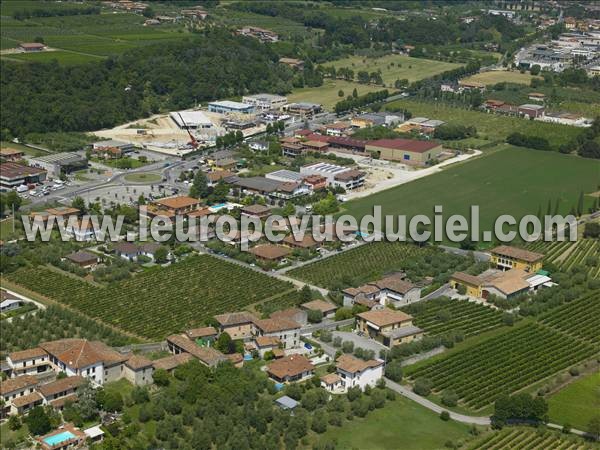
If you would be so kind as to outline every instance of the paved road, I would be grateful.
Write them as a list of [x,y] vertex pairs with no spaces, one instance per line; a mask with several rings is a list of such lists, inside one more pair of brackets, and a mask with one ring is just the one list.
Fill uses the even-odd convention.
[[44,304],[30,298],[23,295],[7,289],[3,288],[3,290],[13,296],[21,299],[27,302],[35,304],[39,309],[44,310],[48,307]]
[[474,257],[476,261],[481,262],[490,262],[490,254],[484,252],[478,251],[474,251],[464,250],[459,248],[442,245],[438,246],[443,249],[447,252],[463,256],[468,256],[472,252]]
[[319,330],[328,329],[334,329],[339,326],[340,327],[354,324],[354,320],[352,317],[351,319],[347,319],[339,321],[324,321],[320,323],[307,325],[301,329],[301,334],[307,334],[312,333]]
[[439,414],[443,411],[448,411],[452,419],[459,422],[484,426],[490,425],[490,418],[483,416],[479,417],[475,416],[469,416],[449,411],[442,407],[416,394],[410,390],[387,378],[385,378],[386,386],[403,396],[408,398],[429,409]]

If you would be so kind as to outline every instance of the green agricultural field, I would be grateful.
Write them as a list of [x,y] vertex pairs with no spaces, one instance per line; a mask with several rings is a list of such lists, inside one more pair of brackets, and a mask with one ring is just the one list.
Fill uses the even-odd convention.
[[529,449],[537,449],[541,450],[550,449],[567,449],[578,450],[597,449],[599,446],[574,435],[568,436],[554,430],[519,427],[507,427],[500,431],[488,434],[465,448],[469,450],[491,449],[498,450]]
[[[404,215],[411,217],[418,214],[425,214],[433,218],[434,205],[442,205],[444,218],[459,213],[469,218],[471,204],[480,206],[480,230],[493,230],[493,224],[500,214],[510,214],[518,219],[528,214],[536,214],[540,208],[544,212],[548,201],[559,202],[559,213],[566,214],[577,204],[580,193],[595,192],[600,181],[600,161],[585,159],[553,152],[546,152],[514,147],[506,145],[504,149],[462,164],[454,165],[440,172],[370,196],[345,203],[343,212],[359,218],[372,213],[374,205],[381,205],[383,214]],[[585,210],[592,205],[594,198],[585,196]]]
[[555,147],[571,142],[574,138],[582,132],[581,128],[564,125],[560,125],[528,120],[522,118],[510,117],[453,107],[439,102],[434,102],[407,100],[399,100],[391,103],[387,106],[404,108],[410,111],[414,117],[421,116],[445,121],[451,123],[476,127],[479,138],[495,141],[504,141],[509,134],[516,132],[545,138]]
[[281,37],[299,36],[306,38],[319,34],[320,30],[310,30],[300,23],[281,17],[274,17],[247,12],[234,10],[225,8],[218,8],[214,10],[213,19],[225,25],[234,27],[255,26],[271,30],[281,35]]
[[448,389],[453,390],[459,397],[459,405],[477,411],[491,404],[503,394],[516,392],[557,373],[594,355],[597,351],[597,347],[563,332],[534,323],[527,323],[456,352],[428,360],[423,364],[408,367],[405,371],[412,381],[421,378],[430,379],[435,394],[439,394]]
[[327,66],[333,65],[337,69],[343,67],[349,68],[353,70],[356,78],[357,72],[362,71],[375,72],[380,69],[384,83],[388,86],[393,86],[396,79],[407,79],[411,82],[427,78],[442,72],[460,67],[460,64],[450,63],[398,55],[387,55],[387,56],[376,58],[369,58],[361,56],[354,56],[323,64]]
[[503,325],[502,312],[486,306],[464,300],[456,300],[442,297],[424,302],[419,302],[401,309],[413,316],[415,325],[425,330],[428,335],[441,335],[450,332],[462,332],[467,337],[493,330]]
[[562,242],[551,242],[537,241],[527,245],[528,249],[545,255],[544,262],[553,264],[562,270],[567,271],[576,265],[588,267],[588,275],[594,278],[600,278],[600,264],[598,264],[598,256],[600,253],[600,244],[597,240],[580,238],[575,242],[566,241]]
[[[337,102],[352,94],[355,88],[359,96],[376,91],[385,89],[380,86],[367,85],[341,80],[324,79],[323,86],[315,87],[296,88],[287,97],[289,102],[306,102],[322,104],[325,109],[331,110]],[[343,97],[338,96],[340,89],[345,93]]]
[[533,78],[541,78],[539,77],[530,75],[529,73],[521,73],[518,71],[489,71],[476,74],[464,79],[463,81],[475,82],[482,83],[486,85],[491,85],[503,82],[523,84],[529,85]]
[[365,419],[354,418],[352,422],[346,423],[341,427],[331,427],[317,439],[320,444],[334,443],[336,449],[357,449],[370,450],[383,449],[426,450],[443,449],[446,442],[464,441],[469,439],[469,426],[453,421],[443,422],[438,415],[407,399],[398,396],[395,401],[387,403],[384,408],[372,411]]
[[50,62],[55,60],[64,65],[73,65],[80,64],[92,61],[97,61],[103,58],[100,56],[90,55],[67,51],[47,51],[49,52],[44,52],[24,54],[12,54],[4,59],[17,60],[25,62]]
[[351,286],[357,286],[366,282],[375,280],[389,273],[401,270],[407,273],[409,279],[417,281],[425,276],[435,276],[434,282],[445,282],[453,271],[466,270],[474,263],[471,259],[445,252],[440,249],[432,247],[420,248],[414,244],[404,243],[377,242],[364,245],[312,263],[290,271],[289,275],[316,285],[326,287],[330,289],[339,289]]
[[550,420],[554,423],[563,424],[569,424],[573,427],[582,430],[587,430],[589,421],[600,413],[600,371],[583,377],[551,396],[548,400]]
[[202,324],[213,315],[230,311],[236,311],[272,296],[292,289],[292,285],[235,264],[223,261],[208,255],[196,255],[166,268],[155,267],[127,280],[100,287],[68,274],[62,274],[57,271],[42,267],[21,269],[6,276],[9,281],[61,303],[65,303],[89,316],[149,339],[162,339],[169,334]]

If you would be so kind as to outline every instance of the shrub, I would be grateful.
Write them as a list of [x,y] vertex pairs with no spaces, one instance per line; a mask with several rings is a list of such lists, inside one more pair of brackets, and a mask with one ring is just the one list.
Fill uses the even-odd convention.
[[431,391],[432,385],[432,381],[426,378],[420,378],[416,380],[416,381],[413,388],[413,392],[417,394],[425,397],[429,395]]
[[450,419],[450,413],[448,411],[444,410],[440,413],[440,418],[444,421],[449,421]]
[[441,400],[444,405],[451,407],[456,406],[458,401],[458,395],[453,391],[449,389],[448,389],[443,392]]

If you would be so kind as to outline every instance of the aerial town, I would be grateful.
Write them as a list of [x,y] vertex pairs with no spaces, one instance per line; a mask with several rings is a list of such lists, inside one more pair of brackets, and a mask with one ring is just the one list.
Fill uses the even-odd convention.
[[[0,215],[0,449],[444,449],[597,449],[600,443],[600,3],[568,0],[402,1],[389,0],[323,1],[33,1],[5,0],[0,5],[1,40]],[[119,226],[98,227],[98,220]]]

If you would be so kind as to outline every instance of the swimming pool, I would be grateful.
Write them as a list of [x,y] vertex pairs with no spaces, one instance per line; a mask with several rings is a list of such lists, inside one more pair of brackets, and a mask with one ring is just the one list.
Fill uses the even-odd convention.
[[72,439],[76,437],[74,434],[69,431],[65,431],[54,435],[43,439],[43,440],[47,445],[52,446],[59,444]]

